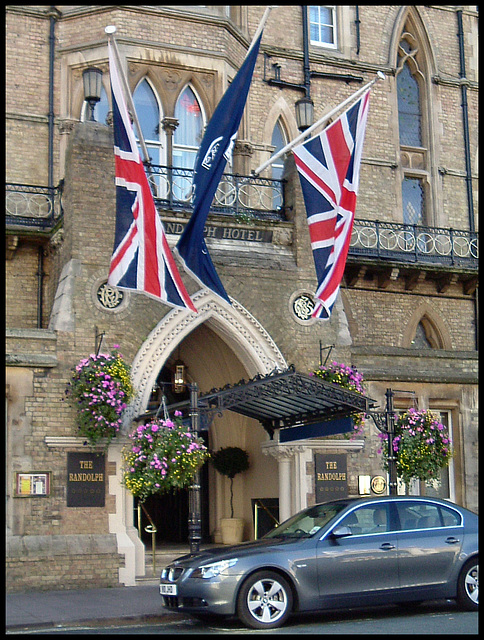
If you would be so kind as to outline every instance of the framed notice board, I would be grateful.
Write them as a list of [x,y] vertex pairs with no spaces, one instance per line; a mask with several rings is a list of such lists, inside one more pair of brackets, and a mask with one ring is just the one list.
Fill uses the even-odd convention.
[[344,454],[315,454],[315,474],[316,502],[324,502],[331,499],[347,497],[348,493],[347,470],[347,456]]
[[23,497],[48,496],[50,493],[50,472],[16,472],[15,491],[15,497]]

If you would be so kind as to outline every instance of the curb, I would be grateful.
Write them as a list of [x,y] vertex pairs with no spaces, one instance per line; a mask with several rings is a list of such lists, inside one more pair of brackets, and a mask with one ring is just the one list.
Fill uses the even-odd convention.
[[189,618],[189,615],[168,613],[166,615],[154,614],[133,615],[115,618],[94,618],[60,622],[58,621],[44,622],[24,624],[6,625],[6,633],[15,633],[37,629],[48,629],[54,627],[57,629],[62,629],[84,627],[93,628],[113,626],[133,626],[137,624],[161,624]]

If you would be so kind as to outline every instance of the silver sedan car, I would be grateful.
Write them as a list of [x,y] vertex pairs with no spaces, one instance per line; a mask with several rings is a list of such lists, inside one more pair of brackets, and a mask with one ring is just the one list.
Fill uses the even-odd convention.
[[478,606],[478,515],[447,501],[426,497],[397,496],[374,498],[340,499],[309,507],[282,523],[259,540],[228,547],[219,547],[179,558],[161,572],[160,593],[166,608],[191,614],[203,619],[215,614],[238,617],[247,627],[258,629],[269,629],[281,626],[293,612],[310,612],[341,608],[445,598],[454,599],[466,610],[475,610]]

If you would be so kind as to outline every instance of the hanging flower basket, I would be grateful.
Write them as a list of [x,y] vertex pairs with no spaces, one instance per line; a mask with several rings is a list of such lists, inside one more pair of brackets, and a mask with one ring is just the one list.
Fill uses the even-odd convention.
[[[77,409],[76,422],[80,435],[85,438],[90,445],[95,445],[103,438],[107,438],[107,445],[121,428],[123,412],[134,395],[134,390],[130,377],[130,367],[125,363],[122,355],[118,351],[110,354],[102,353],[97,355],[91,354],[88,358],[82,359],[76,367],[71,380],[68,384],[65,392],[71,403]],[[116,344],[115,349],[119,348]]]
[[123,449],[123,483],[130,492],[142,502],[152,495],[164,493],[189,486],[197,471],[209,457],[209,453],[202,440],[185,428],[181,423],[180,412],[175,412],[175,423],[170,420],[156,419],[146,424],[140,425],[129,436],[132,442]]
[[[326,366],[321,365],[318,369],[309,374],[314,375],[323,380],[337,385],[341,387],[361,394],[366,396],[366,392],[364,385],[363,376],[359,373],[355,367],[351,367],[344,364],[333,361],[330,365]],[[363,430],[365,413],[355,413],[351,415],[354,426],[353,431],[349,437],[354,438],[361,435]],[[346,438],[349,434],[344,434]]]
[[[430,410],[418,410],[411,408],[399,417],[395,425],[395,435],[393,441],[393,450],[396,455],[396,464],[397,474],[408,486],[413,478],[423,481],[440,481],[440,470],[447,467],[453,454],[448,432],[445,427]],[[388,471],[388,435],[381,432],[382,448],[378,451],[384,455],[384,468]]]

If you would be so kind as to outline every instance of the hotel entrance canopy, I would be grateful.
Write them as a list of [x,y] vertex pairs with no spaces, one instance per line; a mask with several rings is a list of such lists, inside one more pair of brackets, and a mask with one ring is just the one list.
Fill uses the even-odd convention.
[[[303,438],[340,433],[349,430],[349,416],[354,413],[366,413],[374,406],[375,401],[358,393],[343,388],[338,385],[323,381],[317,377],[298,373],[292,364],[286,371],[276,371],[264,376],[259,374],[248,381],[242,380],[237,383],[198,396],[198,408],[200,415],[221,413],[226,409],[257,420],[261,423],[272,439],[276,429],[282,430],[296,427],[313,426],[308,430],[299,432]],[[190,408],[190,403],[186,401],[168,406],[169,411],[177,409],[181,410]]]

